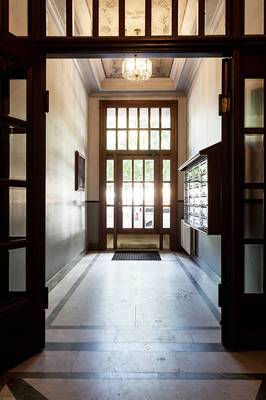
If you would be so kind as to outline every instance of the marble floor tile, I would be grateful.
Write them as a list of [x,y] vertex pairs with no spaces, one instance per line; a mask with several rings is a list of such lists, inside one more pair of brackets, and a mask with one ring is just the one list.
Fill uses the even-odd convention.
[[190,400],[194,399],[201,400],[255,400],[258,389],[261,381],[221,380],[206,381],[188,380],[190,381],[182,380],[133,380],[94,380],[78,379],[74,380],[58,379],[47,380],[47,379],[29,379],[25,380],[50,400],[113,400],[115,399],[128,400]]

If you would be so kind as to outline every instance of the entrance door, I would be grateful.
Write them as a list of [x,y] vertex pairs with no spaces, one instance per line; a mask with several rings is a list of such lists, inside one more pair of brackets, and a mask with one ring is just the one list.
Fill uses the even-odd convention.
[[0,215],[0,366],[1,372],[20,362],[42,349],[45,343],[45,305],[46,301],[45,282],[45,112],[44,101],[45,79],[45,58],[40,52],[35,50],[21,40],[5,32],[0,32],[1,57],[0,62]]
[[100,162],[101,186],[102,226],[103,247],[111,249],[122,248],[145,248],[170,249],[175,250],[177,246],[177,228],[176,205],[177,181],[177,134],[177,115],[176,102],[153,101],[144,103],[139,101],[127,102],[113,102],[103,101],[101,105],[101,122],[102,126],[101,139],[102,144]]
[[246,347],[265,346],[266,340],[266,320],[265,316],[266,302],[265,245],[264,233],[265,229],[265,184],[264,180],[265,158],[265,143],[264,139],[266,116],[265,104],[266,82],[266,55],[252,55],[236,51],[232,60],[225,60],[223,66],[223,91],[225,96],[232,95],[232,113],[223,113],[223,217],[222,260],[222,284],[220,292],[220,301],[222,308],[222,340],[225,345],[233,347],[241,346]]

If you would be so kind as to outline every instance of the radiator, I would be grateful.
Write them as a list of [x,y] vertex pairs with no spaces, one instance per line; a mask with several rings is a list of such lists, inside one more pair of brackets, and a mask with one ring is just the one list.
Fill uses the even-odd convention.
[[187,225],[185,224],[183,219],[181,219],[181,247],[189,254],[191,254],[191,249],[192,244],[191,241],[191,228]]

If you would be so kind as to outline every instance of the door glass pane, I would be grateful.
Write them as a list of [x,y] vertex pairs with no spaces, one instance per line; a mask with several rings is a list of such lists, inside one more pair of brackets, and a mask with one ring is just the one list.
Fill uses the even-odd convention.
[[[224,35],[225,33],[225,0],[205,0],[205,34],[208,35]],[[219,16],[219,18],[216,17]]]
[[264,34],[264,0],[245,0],[245,34]]
[[153,181],[154,179],[154,160],[145,160],[145,181]]
[[73,13],[73,35],[76,36],[92,36],[92,0],[72,0],[73,8],[72,7]]
[[148,131],[146,130],[141,130],[139,133],[139,149],[142,150],[148,150],[149,146],[149,138]]
[[130,0],[125,0],[125,35],[128,36],[144,36],[145,34],[145,0],[136,0],[134,1]]
[[106,180],[109,181],[114,181],[114,160],[107,160],[106,173]]
[[46,35],[49,36],[66,36],[66,0],[46,0]]
[[244,234],[245,238],[250,239],[258,238],[263,240],[264,236],[264,201],[263,190],[251,190],[247,189],[245,192],[245,196],[244,219]]
[[129,108],[129,128],[138,128],[138,117],[137,108]]
[[181,35],[197,35],[198,33],[198,0],[179,0],[178,3],[178,34]]
[[154,227],[154,208],[152,207],[145,207],[145,229],[153,229]]
[[170,207],[163,207],[163,228],[165,229],[169,229],[170,227]]
[[118,131],[118,150],[126,150],[127,148],[127,131],[123,130],[119,130],[121,131]]
[[123,222],[122,224],[123,226],[123,228],[130,229],[132,228],[132,207],[125,206],[123,207],[122,208],[123,219],[122,217]]
[[143,160],[134,160],[134,181],[142,181],[143,179]]
[[21,180],[25,180],[26,178],[26,134],[9,134],[10,144],[10,179]]
[[170,130],[162,130],[161,133],[161,149],[164,150],[169,150],[170,148]]
[[114,235],[112,234],[107,234],[106,237],[106,245],[107,249],[113,249],[114,247]]
[[163,0],[165,1],[152,0],[152,35],[171,35],[172,33],[172,0]]
[[264,127],[264,79],[245,79],[245,127],[247,128],[260,127]]
[[107,208],[106,206],[106,228],[112,228],[110,229],[114,228],[114,207],[112,207],[108,206]]
[[162,192],[163,200],[163,204],[165,205],[169,205],[170,203],[170,183],[165,183],[164,181],[163,186],[163,194]]
[[9,32],[10,32],[17,36],[27,36],[28,34],[28,0],[9,0]]
[[150,127],[153,128],[159,128],[159,108],[151,108],[150,111]]
[[150,149],[153,150],[159,150],[160,148],[159,131],[150,131]]
[[119,25],[118,18],[119,14],[118,9],[118,0],[115,0],[111,2],[107,0],[99,0],[99,36],[118,36],[119,30]]
[[148,108],[140,108],[139,111],[139,118],[140,128],[148,128]]
[[154,184],[152,183],[146,182],[145,185],[145,204],[148,205],[153,205],[154,203]]
[[27,118],[27,81],[23,79],[18,79],[14,80],[10,80],[10,111],[9,115],[12,117],[20,119],[25,121]]
[[131,150],[137,150],[138,144],[138,132],[136,131],[128,131],[129,137],[128,149]]
[[122,204],[125,205],[131,205],[132,203],[132,183],[123,183],[122,192]]
[[118,108],[118,128],[122,129],[127,128],[127,109],[125,108]]
[[134,207],[134,228],[138,229],[142,229],[143,227],[143,207],[137,206],[139,207]]
[[254,134],[250,135],[246,134],[245,137],[245,182],[264,182],[264,135],[258,135]]
[[170,116],[170,108],[168,107],[166,108],[162,108],[161,111],[161,128],[164,129],[170,129],[170,123],[171,125]]
[[17,188],[11,187],[9,194],[9,210],[10,216],[9,214],[10,228],[10,236],[21,236],[26,237],[26,188]]
[[113,205],[114,203],[114,183],[112,183],[108,182],[106,186],[106,203],[109,205]]
[[143,204],[143,183],[134,183],[134,203],[135,205],[139,205]]
[[132,181],[132,160],[123,160],[123,181]]
[[26,290],[26,249],[24,248],[21,248],[17,249],[9,250],[9,291],[12,292],[25,292]]
[[170,160],[163,160],[163,181],[170,181]]
[[252,293],[256,294],[263,293],[263,281],[264,259],[264,245],[245,245],[244,254],[244,293]]
[[114,108],[107,108],[107,127],[108,129],[112,128],[116,128],[116,109]]
[[114,130],[108,130],[107,133],[107,142],[106,146],[107,150],[116,150],[116,131]]

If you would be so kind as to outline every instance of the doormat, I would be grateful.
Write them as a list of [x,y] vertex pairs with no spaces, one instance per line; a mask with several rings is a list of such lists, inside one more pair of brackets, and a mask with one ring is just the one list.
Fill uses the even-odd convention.
[[141,251],[115,251],[112,260],[116,261],[119,260],[123,261],[125,260],[129,260],[154,261],[160,261],[161,259],[159,252],[157,251],[139,252]]

